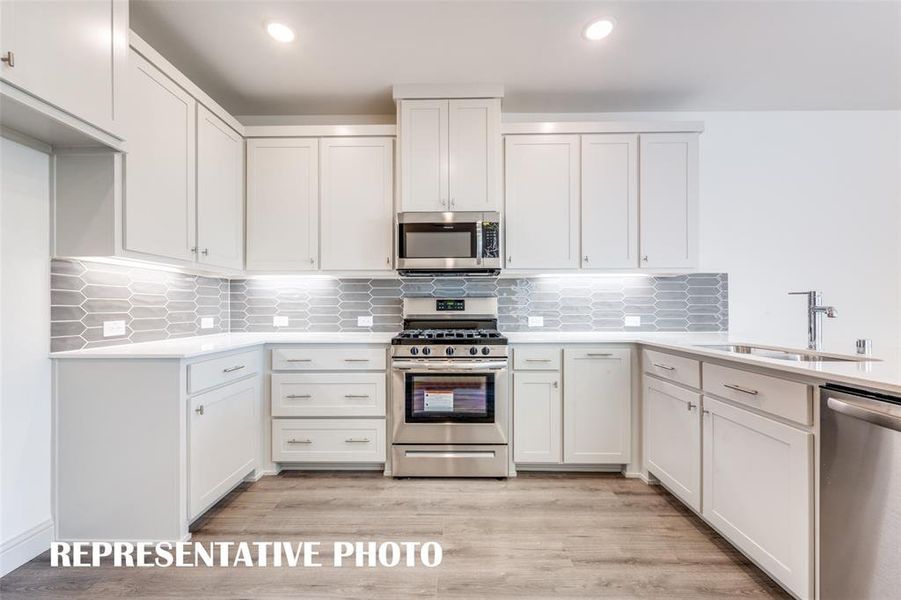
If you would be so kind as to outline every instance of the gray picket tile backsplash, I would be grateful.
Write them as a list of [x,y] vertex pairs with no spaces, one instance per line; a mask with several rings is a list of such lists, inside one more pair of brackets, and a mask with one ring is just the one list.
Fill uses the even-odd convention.
[[[54,259],[51,263],[51,350],[57,351],[231,331],[299,331],[322,332],[361,331],[397,332],[402,328],[401,298],[405,296],[460,297],[471,295],[497,295],[501,331],[528,331],[528,316],[541,316],[545,320],[541,331],[728,331],[728,276],[720,273],[656,277],[627,275],[617,276],[549,276],[525,278],[455,278],[343,279],[308,277],[266,277],[231,280],[80,260]],[[126,336],[103,338],[103,321],[126,320]],[[633,315],[641,318],[641,326],[624,328],[624,317]],[[357,327],[357,316],[373,316],[373,327]],[[214,318],[214,328],[200,330],[202,316]],[[273,316],[288,317],[288,327],[273,326]]]

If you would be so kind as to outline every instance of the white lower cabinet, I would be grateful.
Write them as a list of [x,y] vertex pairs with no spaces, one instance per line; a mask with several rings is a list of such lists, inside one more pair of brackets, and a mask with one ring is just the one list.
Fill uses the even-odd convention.
[[259,396],[259,378],[255,376],[243,381],[225,386],[193,397],[190,402],[188,438],[189,500],[189,519],[196,518],[245,477],[256,465],[258,442],[257,404]]
[[368,462],[381,463],[385,461],[386,451],[386,428],[384,419],[274,419],[272,426],[272,459],[276,462],[348,462],[353,463]]
[[703,499],[703,517],[730,541],[752,558],[772,576],[800,598],[812,597],[812,557],[813,437],[810,433],[706,396],[704,402]]
[[631,454],[631,350],[627,348],[589,347],[589,348],[564,348],[563,441],[563,461],[569,464],[624,464],[629,462]]
[[515,372],[513,378],[513,412],[514,418],[513,429],[514,461],[524,463],[559,463],[562,459],[562,411],[560,381],[560,374],[556,372]]
[[273,374],[271,378],[272,415],[276,417],[353,416],[385,416],[385,400],[386,378],[384,373],[283,373]]
[[550,346],[523,346],[514,348],[513,403],[513,443],[514,461],[523,464],[624,464],[629,462],[631,453],[631,348],[599,346],[570,347]]
[[644,447],[647,470],[665,485],[667,489],[696,511],[701,512],[701,394],[652,377],[644,376],[643,383]]

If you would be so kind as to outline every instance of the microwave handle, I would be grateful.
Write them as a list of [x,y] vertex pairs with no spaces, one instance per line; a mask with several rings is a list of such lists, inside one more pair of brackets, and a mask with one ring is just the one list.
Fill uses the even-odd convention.
[[483,236],[482,221],[480,220],[476,222],[476,264],[481,264],[483,256]]

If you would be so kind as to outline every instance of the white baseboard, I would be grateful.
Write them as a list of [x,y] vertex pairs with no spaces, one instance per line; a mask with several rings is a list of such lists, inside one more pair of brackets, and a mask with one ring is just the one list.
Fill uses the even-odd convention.
[[657,482],[650,480],[649,476],[641,472],[629,472],[623,471],[624,477],[638,479],[648,485],[653,485]]
[[49,519],[0,544],[0,577],[4,576],[49,549],[53,534],[53,521]]

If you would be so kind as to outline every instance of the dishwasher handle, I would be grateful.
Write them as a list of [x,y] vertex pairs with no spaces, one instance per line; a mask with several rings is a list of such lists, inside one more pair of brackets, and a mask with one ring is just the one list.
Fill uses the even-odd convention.
[[830,395],[827,400],[827,407],[844,415],[890,429],[901,432],[901,407],[895,406],[888,403],[861,397],[853,397],[844,396],[840,398]]

